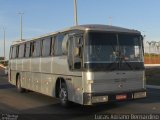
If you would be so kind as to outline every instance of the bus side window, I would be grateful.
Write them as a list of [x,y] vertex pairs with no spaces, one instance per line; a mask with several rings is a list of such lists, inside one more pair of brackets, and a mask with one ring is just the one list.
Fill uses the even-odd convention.
[[46,38],[42,40],[42,55],[43,57],[50,56],[51,52],[51,44],[52,40],[51,42],[52,39],[50,38]]
[[34,42],[34,49],[33,56],[35,57],[39,57],[41,54],[41,42],[42,41],[38,40]]
[[16,58],[18,58],[19,52],[19,46],[18,44],[16,51]]
[[25,52],[25,56],[26,58],[30,57],[30,42],[28,42],[27,44],[26,42]]
[[56,36],[54,46],[54,55],[59,56],[63,55],[62,48],[62,43],[64,36],[63,34],[60,34]]
[[17,55],[17,48],[18,47],[14,46],[12,48],[12,59],[15,59]]
[[52,40],[51,45],[52,43],[51,48],[51,55],[54,55],[55,51],[54,53],[55,49],[55,38],[57,37],[53,36],[51,38]]
[[40,40],[36,41],[35,41],[31,43],[31,56],[34,57],[39,57],[41,52],[41,45],[40,47],[41,43],[40,45]]
[[23,58],[24,56],[24,54],[25,44],[21,44],[19,47],[19,51],[18,58]]
[[32,57],[35,57],[36,55],[36,44],[35,40],[32,44]]
[[50,44],[50,55],[53,55],[53,49],[54,41],[54,37],[52,37],[54,36],[50,37],[50,41],[51,39]]
[[32,58],[34,51],[34,42],[31,42],[30,45],[30,55]]

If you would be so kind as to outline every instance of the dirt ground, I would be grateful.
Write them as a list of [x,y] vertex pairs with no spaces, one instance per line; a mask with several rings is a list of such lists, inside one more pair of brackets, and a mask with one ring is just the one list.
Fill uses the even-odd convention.
[[146,76],[146,83],[149,85],[160,85],[160,67],[158,68],[159,67],[155,68],[147,68],[145,72]]

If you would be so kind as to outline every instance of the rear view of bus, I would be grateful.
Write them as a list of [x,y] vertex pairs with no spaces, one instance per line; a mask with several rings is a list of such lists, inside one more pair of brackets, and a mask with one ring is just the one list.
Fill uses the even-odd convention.
[[108,30],[104,31],[88,30],[86,33],[86,38],[84,52],[84,66],[85,72],[83,72],[83,78],[85,82],[84,104],[91,104],[104,102],[115,101],[121,101],[147,97],[146,96],[145,83],[144,67],[143,54],[143,39],[140,32],[134,30],[130,30],[113,27]]

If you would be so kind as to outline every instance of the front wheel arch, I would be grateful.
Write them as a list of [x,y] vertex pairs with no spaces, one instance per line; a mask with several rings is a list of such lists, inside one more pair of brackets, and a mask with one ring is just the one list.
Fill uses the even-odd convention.
[[[71,103],[68,98],[68,90],[66,81],[62,78],[58,78],[60,79],[57,79],[56,84],[56,89],[55,87],[56,91],[55,96],[60,99],[60,102],[63,107],[69,107]],[[66,96],[64,95],[65,92]],[[63,97],[65,96],[65,98]]]
[[62,83],[66,83],[64,79],[65,78],[58,77],[60,78],[57,78],[55,86],[55,97],[58,98],[59,98],[59,91],[61,84]]

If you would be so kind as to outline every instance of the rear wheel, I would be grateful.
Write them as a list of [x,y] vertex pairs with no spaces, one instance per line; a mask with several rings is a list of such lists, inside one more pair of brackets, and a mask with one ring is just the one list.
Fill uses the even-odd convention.
[[20,93],[25,92],[25,89],[21,87],[21,82],[20,75],[18,75],[17,80],[17,85],[16,83],[17,89]]
[[68,101],[68,94],[67,87],[66,83],[62,82],[64,83],[61,83],[61,87],[59,93],[59,98],[62,106],[67,107],[70,105],[70,101]]

